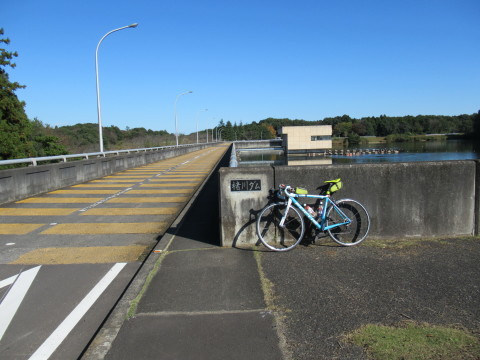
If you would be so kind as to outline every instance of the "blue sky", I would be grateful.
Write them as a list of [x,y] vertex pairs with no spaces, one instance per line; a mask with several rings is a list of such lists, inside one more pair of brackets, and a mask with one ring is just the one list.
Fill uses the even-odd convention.
[[175,132],[174,103],[178,94],[191,90],[192,94],[181,96],[177,102],[178,128],[181,133],[195,132],[198,118],[200,129],[217,125],[220,120],[247,123],[271,117],[312,120],[347,114],[356,118],[384,114],[395,116],[426,114],[455,115],[480,111],[480,2],[476,0],[381,0],[305,0],[181,1],[108,0],[100,1],[23,0],[6,2],[2,7],[2,26],[11,43],[6,49],[19,52],[16,69],[7,69],[11,80],[27,85],[26,89],[17,91],[18,97],[26,102],[27,115],[53,126],[69,125],[97,121],[95,81],[95,49],[101,37],[111,30],[137,22],[138,28],[121,30],[110,35],[102,42],[99,52],[99,69],[103,126],[115,125],[122,129],[137,127]]

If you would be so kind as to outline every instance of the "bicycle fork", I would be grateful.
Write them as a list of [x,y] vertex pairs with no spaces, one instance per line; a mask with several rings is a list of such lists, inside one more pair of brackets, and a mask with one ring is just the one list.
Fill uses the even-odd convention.
[[280,228],[284,228],[285,226],[285,224],[284,224],[288,213],[291,206],[292,202],[291,198],[288,198],[287,205],[285,212],[282,217],[280,221],[279,226]]

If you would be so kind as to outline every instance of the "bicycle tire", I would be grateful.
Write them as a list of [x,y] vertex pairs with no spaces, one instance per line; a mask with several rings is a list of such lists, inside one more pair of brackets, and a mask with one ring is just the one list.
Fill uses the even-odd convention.
[[257,234],[261,242],[269,249],[275,251],[287,251],[293,249],[302,240],[305,229],[305,225],[302,214],[295,208],[291,206],[288,213],[283,227],[280,227],[280,222],[285,212],[287,205],[285,204],[275,203],[266,206],[260,213],[257,219],[256,227],[257,229]]
[[[359,244],[367,237],[370,227],[370,218],[368,213],[364,206],[355,200],[349,199],[342,199],[335,202],[336,206],[350,218],[351,223],[327,229],[329,236],[337,243],[343,246],[353,246]],[[338,212],[332,204],[327,210],[325,227],[334,224],[344,222]]]

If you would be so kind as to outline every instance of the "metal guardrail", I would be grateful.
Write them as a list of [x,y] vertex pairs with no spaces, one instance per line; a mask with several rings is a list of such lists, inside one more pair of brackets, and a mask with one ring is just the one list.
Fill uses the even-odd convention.
[[181,147],[194,146],[198,144],[186,144],[184,145],[175,145],[159,147],[148,148],[134,149],[120,150],[103,152],[99,152],[78,154],[74,154],[54,156],[40,157],[19,159],[5,160],[0,160],[0,165],[7,165],[27,163],[37,167],[38,162],[47,161],[61,160],[66,163],[68,159],[88,159],[91,157],[106,157],[109,155],[118,155],[124,153],[144,152],[151,151],[156,151],[164,149],[168,149]]
[[232,143],[232,148],[231,153],[229,167],[238,167],[238,163],[237,159],[236,152],[235,142]]

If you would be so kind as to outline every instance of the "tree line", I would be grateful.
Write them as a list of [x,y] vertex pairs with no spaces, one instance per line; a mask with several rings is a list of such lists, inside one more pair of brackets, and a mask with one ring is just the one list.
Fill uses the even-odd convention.
[[[105,150],[114,150],[142,148],[170,145],[174,143],[174,135],[164,130],[159,131],[149,130],[142,127],[122,130],[116,126],[103,127],[103,141]],[[73,125],[52,128],[46,124],[44,131],[55,137],[72,153],[87,153],[99,151],[99,137],[98,124],[90,123],[81,123]]]
[[225,123],[221,121],[218,126],[225,129],[221,133],[223,139],[231,141],[238,140],[271,139],[279,136],[281,126],[332,125],[333,137],[348,137],[353,142],[362,136],[370,136],[385,137],[391,135],[449,134],[454,133],[462,134],[468,137],[480,136],[480,112],[473,114],[464,114],[455,116],[435,115],[425,115],[394,117],[383,115],[376,117],[365,117],[358,119],[352,118],[347,115],[323,118],[323,120],[309,121],[297,119],[280,118],[268,118],[248,125]]

